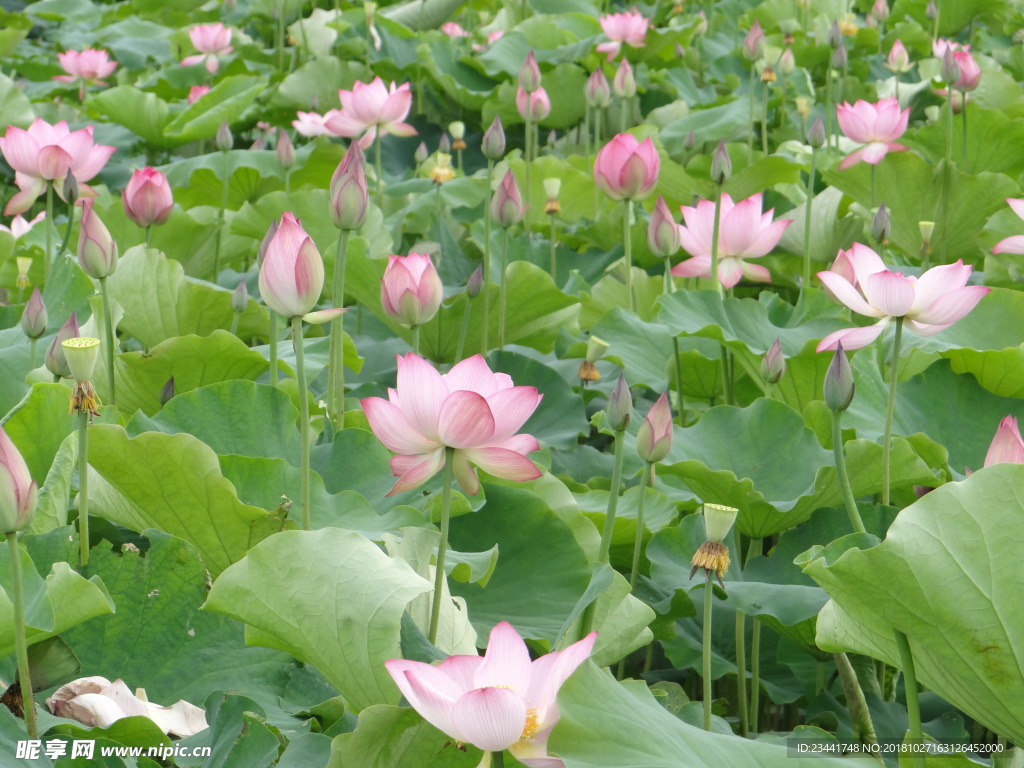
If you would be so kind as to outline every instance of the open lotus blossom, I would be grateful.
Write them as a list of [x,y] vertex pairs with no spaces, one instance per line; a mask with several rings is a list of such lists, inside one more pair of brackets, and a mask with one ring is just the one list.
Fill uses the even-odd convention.
[[887,98],[873,104],[859,99],[853,106],[845,102],[837,107],[837,117],[839,125],[846,137],[865,146],[848,155],[839,165],[839,170],[844,170],[862,161],[876,166],[888,152],[906,150],[906,146],[895,141],[907,130],[910,108],[901,112],[898,101],[894,98]]
[[656,185],[660,168],[660,159],[651,139],[648,138],[639,143],[634,135],[626,133],[618,134],[599,151],[595,159],[594,169],[595,181],[598,187],[613,200],[618,201],[626,199],[641,200],[650,195]]
[[461,25],[456,22],[449,21],[441,25],[440,30],[446,35],[452,38],[469,37],[470,33],[465,30]]
[[230,43],[233,30],[219,23],[197,25],[190,29],[189,35],[193,46],[201,53],[189,56],[182,60],[182,66],[191,66],[203,63],[210,74],[214,74],[219,67],[219,57],[229,54],[233,49]]
[[492,372],[482,356],[478,354],[457,364],[443,376],[426,360],[411,353],[398,358],[397,387],[388,391],[388,400],[372,396],[361,401],[371,428],[384,445],[396,454],[391,459],[391,470],[398,479],[388,495],[419,487],[443,468],[445,460],[445,447],[454,447],[454,477],[468,493],[475,494],[480,487],[471,463],[498,477],[522,481],[536,479],[541,473],[526,455],[540,447],[536,438],[527,434],[516,434],[536,409],[542,398],[535,387],[515,386],[508,374]]
[[[993,254],[1005,253],[1014,254],[1024,254],[1024,235],[1015,235],[1003,239],[997,243],[993,248]],[[1024,199],[1019,199],[1007,198],[1006,201],[1017,215],[1024,220]]]
[[421,662],[396,659],[386,661],[385,666],[409,703],[427,721],[453,739],[493,752],[509,750],[516,759],[531,768],[564,768],[564,762],[547,754],[547,740],[560,715],[556,702],[557,693],[564,682],[590,655],[596,638],[596,631],[562,650],[549,653],[531,662],[529,649],[510,623],[502,621],[492,629],[485,655],[452,655],[436,666]]
[[113,146],[95,145],[93,139],[93,127],[89,126],[72,132],[64,120],[52,126],[41,118],[36,118],[27,130],[9,125],[5,135],[0,141],[0,149],[8,163],[16,172],[15,179],[20,191],[11,198],[5,209],[5,215],[13,215],[27,211],[50,182],[54,182],[57,193],[61,193],[64,179],[70,171],[79,185],[79,196],[91,197],[96,195],[85,183],[98,174],[115,150]]
[[27,220],[19,214],[15,216],[11,223],[10,227],[0,224],[0,230],[11,234],[15,239],[19,239],[29,232],[34,226],[45,218],[45,211],[41,212],[31,220]]
[[313,112],[297,112],[298,119],[293,121],[292,124],[299,134],[306,137],[312,137],[324,135],[334,135],[326,123],[335,115],[338,114],[338,110],[330,110],[323,115]]
[[79,81],[104,85],[103,78],[107,77],[114,72],[118,65],[116,61],[111,61],[106,50],[87,49],[80,52],[71,50],[56,54],[61,66],[67,74],[54,76],[54,80],[67,83]]
[[[765,256],[774,249],[792,220],[786,219],[772,221],[774,208],[762,214],[762,197],[761,192],[736,204],[726,192],[721,197],[718,248],[718,279],[726,289],[735,286],[743,277],[756,281],[768,281],[772,278],[769,270],[761,265],[750,263],[746,260]],[[711,278],[711,257],[715,212],[714,201],[702,200],[695,207],[681,206],[685,224],[680,226],[681,247],[693,256],[672,268],[672,275]]]
[[896,317],[905,318],[905,325],[917,335],[928,336],[944,330],[971,311],[991,289],[983,286],[966,286],[973,268],[959,260],[955,263],[931,268],[917,278],[889,271],[876,252],[860,243],[854,243],[845,255],[855,276],[853,281],[837,272],[825,271],[817,273],[822,282],[840,302],[858,314],[878,318],[878,322],[871,326],[839,330],[828,335],[817,345],[817,351],[834,349],[840,341],[844,349],[855,350],[868,345],[881,335],[890,320]]
[[968,44],[963,44],[944,38],[938,38],[932,40],[932,48],[933,56],[941,60],[948,49],[954,52],[961,51],[970,51],[971,46]]
[[325,115],[325,121],[329,130],[336,135],[346,137],[360,136],[360,146],[365,150],[379,134],[391,134],[397,136],[410,136],[417,135],[416,129],[404,121],[411,108],[412,96],[409,82],[397,87],[394,82],[387,87],[379,76],[370,83],[356,82],[351,91],[343,89],[338,91],[342,109],[331,114]]
[[607,60],[611,61],[619,52],[624,44],[635,48],[644,47],[646,35],[648,30],[649,20],[633,8],[630,12],[605,15],[599,18],[604,34],[609,38],[609,42],[600,43],[597,47],[598,52],[607,53]]
[[435,317],[443,298],[443,284],[428,254],[411,253],[407,256],[389,255],[388,265],[381,280],[381,303],[386,313],[405,326],[419,326]]
[[1012,416],[1006,416],[1001,421],[987,452],[984,462],[985,467],[1001,463],[1024,464],[1024,440],[1021,436],[1016,418]]

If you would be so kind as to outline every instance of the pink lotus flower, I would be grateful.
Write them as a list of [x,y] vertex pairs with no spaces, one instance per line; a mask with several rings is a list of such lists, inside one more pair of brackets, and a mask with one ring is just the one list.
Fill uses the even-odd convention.
[[188,104],[193,104],[210,91],[210,86],[204,85],[191,86],[187,99]]
[[111,61],[106,50],[87,49],[80,52],[72,50],[66,51],[57,55],[60,64],[67,74],[54,76],[54,80],[67,83],[72,83],[80,80],[85,82],[106,85],[102,80],[112,74],[118,65],[116,61]]
[[853,107],[847,103],[837,106],[837,117],[841,130],[852,141],[866,145],[847,156],[839,165],[839,170],[844,170],[862,161],[876,166],[888,152],[906,150],[907,146],[894,142],[907,130],[910,108],[901,112],[896,98],[888,98],[872,104],[859,99]]
[[479,44],[475,43],[472,45],[472,49],[477,52],[485,52],[489,46],[504,36],[504,30],[496,30],[489,33],[488,35],[486,44]]
[[449,21],[441,25],[440,30],[446,35],[452,38],[470,37],[470,33],[463,28],[456,22]]
[[24,459],[4,430],[0,426],[0,533],[4,534],[25,529],[30,523],[35,512],[37,500],[37,486],[31,475]]
[[1012,416],[1007,416],[1000,421],[999,426],[986,455],[984,463],[985,467],[1001,463],[1024,464],[1024,441],[1021,436],[1016,418]]
[[[718,279],[725,288],[732,288],[744,277],[756,281],[769,281],[772,276],[766,267],[749,263],[745,260],[764,257],[774,249],[792,220],[772,220],[774,208],[762,214],[762,197],[761,193],[735,204],[727,193],[722,193],[718,245]],[[674,276],[700,277],[711,278],[711,256],[715,211],[714,201],[700,200],[696,207],[682,206],[685,225],[680,226],[680,245],[693,257],[675,266],[672,270]]]
[[398,359],[397,387],[388,391],[388,401],[374,396],[361,401],[372,430],[387,448],[397,454],[391,458],[391,469],[398,479],[388,495],[418,487],[442,469],[445,461],[445,447],[454,447],[454,475],[464,490],[473,495],[479,490],[479,481],[469,462],[498,477],[523,481],[538,478],[541,473],[526,455],[540,447],[535,437],[516,433],[534,412],[542,397],[534,387],[514,386],[508,374],[493,373],[479,354],[458,363],[446,374],[440,375],[429,362],[411,353]]
[[544,88],[540,87],[528,94],[523,88],[519,86],[516,97],[516,108],[523,119],[533,123],[538,123],[549,115],[551,110],[550,100]]
[[11,223],[10,228],[0,223],[0,230],[11,234],[16,240],[19,239],[29,232],[34,226],[45,218],[46,213],[43,211],[30,220],[26,220],[20,214],[15,216]]
[[325,116],[326,125],[331,132],[338,136],[351,137],[361,136],[360,145],[365,150],[379,134],[391,134],[397,136],[417,136],[417,131],[404,121],[411,107],[412,95],[409,82],[398,87],[393,81],[388,88],[379,76],[369,84],[356,82],[352,90],[339,90],[339,96],[342,106],[341,110]]
[[428,254],[411,253],[406,257],[389,255],[388,265],[381,280],[381,303],[386,313],[400,323],[409,327],[423,325],[435,316],[443,298],[443,284]]
[[909,54],[903,43],[898,38],[893,44],[888,55],[885,65],[888,69],[896,73],[904,73],[910,71],[913,67],[913,63],[910,61]]
[[98,174],[115,150],[114,146],[94,145],[92,126],[71,132],[64,120],[52,126],[41,118],[36,118],[27,131],[9,124],[4,138],[0,139],[0,149],[8,163],[16,172],[15,180],[20,190],[8,203],[4,215],[13,215],[27,211],[45,189],[47,183],[52,181],[60,194],[65,176],[71,172],[79,184],[79,195],[92,198],[95,194],[85,183]]
[[976,61],[968,50],[954,50],[951,54],[959,70],[959,76],[953,85],[954,90],[964,92],[973,91],[980,82],[981,75],[981,71]]
[[991,290],[987,287],[966,285],[973,268],[958,260],[955,264],[933,267],[918,278],[888,271],[880,257],[871,249],[859,243],[855,243],[845,255],[856,276],[853,281],[833,271],[818,272],[818,277],[840,302],[858,314],[881,319],[876,324],[865,327],[839,330],[828,335],[817,345],[817,352],[834,349],[840,341],[844,349],[853,350],[866,346],[879,337],[893,317],[905,318],[905,325],[917,335],[928,336],[944,330],[963,317]]
[[594,166],[595,181],[598,187],[613,200],[620,201],[624,199],[642,200],[651,194],[656,184],[660,167],[660,159],[650,137],[639,143],[632,134],[618,134],[598,152]]
[[596,637],[596,632],[562,650],[549,653],[531,662],[529,649],[510,623],[502,621],[492,629],[485,656],[453,655],[436,666],[394,658],[384,664],[409,703],[427,721],[453,739],[493,752],[507,750],[522,763],[533,768],[564,768],[563,761],[547,755],[547,740],[560,715],[556,702],[557,693],[564,682],[591,653]]
[[631,12],[606,15],[598,18],[604,33],[610,41],[597,45],[597,51],[606,53],[608,62],[613,60],[624,44],[637,48],[644,47],[649,21],[633,7]]
[[947,50],[954,52],[961,51],[970,51],[970,44],[963,44],[944,38],[940,38],[932,40],[932,47],[933,55],[939,59],[943,58]]
[[201,54],[188,56],[181,62],[183,66],[191,66],[203,63],[210,74],[214,74],[219,67],[219,57],[229,54],[233,49],[230,43],[232,35],[231,29],[219,23],[195,25],[189,33],[192,44]]
[[140,227],[147,227],[152,225],[165,223],[169,217],[174,204],[172,192],[165,174],[151,167],[134,170],[122,196],[123,206],[128,217]]
[[666,393],[662,394],[645,417],[637,432],[637,450],[642,459],[647,462],[656,463],[665,458],[672,445],[673,435],[673,423],[671,410]]
[[314,112],[297,112],[298,119],[293,121],[292,124],[299,134],[306,137],[312,137],[324,135],[334,135],[327,124],[332,117],[340,113],[338,110],[331,110],[322,115]]
[[324,269],[322,259],[315,245],[293,214],[286,211],[269,242],[260,267],[259,280],[260,294],[267,306],[287,318],[300,317],[307,322],[321,324],[341,314],[344,309],[334,309],[310,312],[319,299],[324,284]]
[[[1003,239],[996,244],[993,249],[994,254],[1004,253],[1017,254],[1024,254],[1024,235],[1015,235]],[[1017,215],[1024,220],[1024,199],[1019,199],[1007,198],[1006,201]]]

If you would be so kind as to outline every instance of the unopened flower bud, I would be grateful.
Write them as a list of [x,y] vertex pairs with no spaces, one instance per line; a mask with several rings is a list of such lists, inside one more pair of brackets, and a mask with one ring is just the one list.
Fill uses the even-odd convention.
[[73,173],[68,173],[65,177],[62,187],[62,196],[69,206],[74,206],[79,198],[79,186],[76,178]]
[[934,20],[938,16],[938,12],[935,0],[929,0],[925,12],[926,18],[930,20]]
[[732,169],[732,163],[724,142],[724,140],[720,140],[719,144],[713,156],[711,167],[711,180],[718,185],[722,185],[731,177]]
[[811,147],[816,149],[824,146],[826,139],[826,134],[824,120],[819,115],[812,124],[807,134],[807,142]]
[[172,375],[162,388],[158,396],[159,401],[161,406],[165,405],[169,401],[175,396],[175,385],[174,378]]
[[450,153],[452,148],[451,141],[447,133],[442,133],[441,137],[438,144],[438,150],[443,153]]
[[631,419],[633,407],[632,395],[624,376],[621,372],[610,396],[606,413],[608,424],[614,431],[619,432],[626,430]]
[[648,244],[653,254],[661,258],[666,258],[672,256],[679,250],[680,244],[679,228],[663,198],[659,196],[652,213],[648,228]]
[[707,541],[720,544],[728,535],[738,515],[738,509],[723,505],[706,502],[703,506],[703,514]]
[[482,265],[476,268],[470,276],[467,282],[466,291],[470,299],[476,298],[482,290],[483,284],[483,276]]
[[31,339],[37,339],[45,333],[48,320],[47,311],[38,286],[33,289],[33,291],[22,314],[20,322],[23,332]]
[[214,145],[217,150],[225,152],[232,149],[234,141],[233,136],[226,122],[223,120],[216,134]]
[[244,312],[247,308],[249,299],[247,287],[245,280],[241,280],[233,292],[231,299],[231,306],[233,311],[240,314]]
[[791,48],[787,47],[785,51],[781,55],[778,62],[778,69],[785,75],[789,75],[793,73],[796,67],[794,55]]
[[283,169],[288,170],[295,164],[295,153],[294,146],[289,136],[288,132],[282,129],[280,132],[277,144],[275,149],[277,162]]
[[886,242],[891,228],[891,223],[889,214],[883,201],[874,217],[871,226],[871,235],[874,240],[881,243]]
[[417,164],[421,164],[429,157],[429,152],[425,142],[421,141],[416,149],[414,153],[414,159]]
[[841,412],[847,409],[852,401],[855,389],[852,370],[846,355],[839,342],[832,362],[827,370],[824,383],[824,397],[827,407],[834,412]]
[[763,380],[769,384],[775,384],[782,378],[786,370],[786,365],[785,358],[782,352],[779,339],[776,339],[767,352],[761,362],[761,372]]
[[557,177],[544,178],[542,184],[548,199],[545,204],[545,214],[557,214],[562,210],[558,198],[561,186],[561,179]]
[[353,142],[333,175],[330,186],[330,199],[332,220],[337,228],[349,231],[359,229],[363,224],[367,214],[369,202],[368,190],[365,173],[363,153],[357,142]]
[[940,71],[940,75],[943,81],[948,84],[954,84],[960,79],[960,67],[955,58],[951,46],[947,46],[942,58]]
[[761,72],[760,81],[764,83],[773,83],[777,81],[777,78],[774,69],[769,65],[765,65]]
[[845,46],[840,45],[833,53],[831,59],[831,64],[833,68],[840,69],[845,69],[848,65],[848,55]]
[[626,99],[630,98],[636,94],[636,84],[632,69],[627,60],[624,57],[621,61],[612,81],[612,91],[615,97],[621,99]]
[[278,227],[278,222],[276,217],[271,223],[258,249],[257,262],[257,268],[261,267],[268,248],[270,243],[277,231]]
[[69,378],[71,373],[67,363],[62,344],[65,340],[79,336],[79,330],[76,318],[76,313],[72,312],[68,319],[58,331],[50,345],[44,362],[47,369],[52,375],[64,378]]
[[592,73],[585,84],[584,93],[587,104],[593,108],[600,108],[607,107],[611,102],[611,90],[610,85],[602,70],[598,69]]
[[92,199],[86,199],[83,204],[83,212],[80,224],[80,233],[77,252],[79,264],[88,276],[95,279],[102,279],[113,273],[117,266],[118,248],[112,237],[94,209]]
[[890,10],[886,0],[875,0],[870,12],[871,18],[880,23],[885,21],[889,18]]
[[98,358],[100,349],[100,339],[85,337],[76,337],[65,341],[61,344],[72,377],[79,383],[91,381]]
[[708,24],[706,15],[704,10],[701,10],[697,15],[697,23],[694,28],[693,35],[694,37],[705,34],[708,29]]
[[533,51],[531,49],[518,74],[519,85],[528,93],[531,93],[539,88],[541,84],[541,74]]
[[696,138],[694,130],[690,130],[687,134],[684,140],[683,146],[685,151],[691,151],[695,147],[696,143]]
[[743,45],[743,54],[746,59],[750,61],[756,61],[762,57],[765,49],[766,39],[759,22],[755,21],[745,38]]
[[38,489],[24,458],[2,427],[0,427],[0,534],[10,534],[27,528],[31,523],[37,509]]
[[673,426],[671,409],[666,392],[662,394],[645,417],[638,430],[636,445],[641,458],[650,463],[657,463],[664,459],[671,448],[673,436]]
[[491,124],[483,135],[481,149],[485,157],[491,160],[498,160],[504,155],[506,146],[506,141],[501,120],[496,115]]
[[520,192],[513,173],[508,171],[501,181],[492,198],[490,211],[493,220],[500,226],[507,229],[519,221],[522,217],[525,211]]
[[827,43],[832,49],[836,49],[842,45],[842,32],[840,27],[838,21],[834,21],[827,33]]

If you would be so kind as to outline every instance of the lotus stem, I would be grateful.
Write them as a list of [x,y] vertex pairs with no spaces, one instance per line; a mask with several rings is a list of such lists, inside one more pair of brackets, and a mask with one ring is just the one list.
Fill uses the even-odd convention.
[[[344,396],[345,389],[343,313],[331,321],[329,350],[330,366],[328,381],[328,400],[336,431],[344,428]],[[337,244],[334,271],[332,302],[336,308],[344,307],[347,249],[349,234],[348,230],[341,230]]]
[[[642,474],[640,486],[637,515],[636,531],[629,583],[631,592],[634,591],[639,576],[641,552],[643,545],[644,521],[644,509],[646,492],[654,466],[651,462],[645,462]],[[625,656],[620,660],[616,677],[621,680],[624,674],[625,662]]]
[[556,214],[550,213],[550,272],[553,282],[557,285],[557,265],[556,242]]
[[866,743],[874,745],[878,742],[864,694],[854,669],[845,653],[835,653],[833,656],[846,699],[854,734]]
[[436,644],[439,622],[442,595],[445,582],[445,561],[448,543],[453,473],[454,447],[445,447],[445,463],[443,473],[440,539],[436,561],[434,585],[428,632],[428,642]]
[[[897,630],[893,630],[899,652],[901,665],[903,669],[909,727],[909,733],[912,743],[917,744],[923,743],[923,735],[915,667],[907,635]],[[919,768],[924,768],[925,764],[924,755],[916,751],[912,762]]]
[[[753,618],[751,644],[750,662],[751,676],[750,704],[748,713],[749,729],[756,734],[759,730],[760,688],[760,645],[762,622],[756,614]],[[762,548],[762,538],[752,538],[748,544],[747,563],[756,555],[761,554]]]
[[37,339],[33,338],[30,341],[30,370],[34,370],[36,366],[36,347]]
[[626,271],[627,307],[631,313],[634,309],[632,266],[631,223],[633,213],[632,200],[628,198],[623,200],[623,233],[624,255]]
[[506,275],[508,258],[509,240],[508,228],[504,228],[501,260],[501,267],[500,274],[501,282],[499,288],[499,317],[498,340],[499,350],[503,350],[505,342],[506,308],[506,302],[507,284]]
[[504,751],[495,751],[491,753],[492,761],[492,768],[504,768]]
[[746,739],[749,733],[748,720],[748,704],[746,680],[746,614],[736,609],[736,638],[737,694],[741,736]]
[[890,452],[891,430],[895,407],[896,393],[898,378],[899,359],[903,322],[903,317],[897,317],[894,322],[896,323],[890,374],[889,391],[883,442],[882,473],[882,497],[881,501],[883,505],[889,505],[890,495]]
[[870,168],[870,177],[871,191],[870,206],[873,210],[875,206],[876,196],[876,172],[877,166],[873,163]]
[[233,335],[237,335],[238,326],[239,326],[240,313],[234,311],[229,331]]
[[383,179],[382,170],[381,147],[382,136],[378,130],[375,140],[375,166],[377,177],[377,183],[375,191],[375,205],[382,210],[382,201]]
[[841,421],[842,411],[832,411],[832,435],[837,477],[843,499],[853,530],[858,533],[865,533],[866,531],[854,498],[846,466]]
[[962,92],[963,105],[961,114],[962,122],[962,158],[963,170],[967,172],[968,146],[968,118],[967,109],[968,105],[966,92]]
[[678,422],[680,426],[685,426],[685,401],[683,389],[683,365],[679,350],[679,342],[678,337],[673,336],[673,351],[675,363],[675,378],[677,394],[677,408]]
[[[145,246],[148,248],[150,244],[152,225],[145,227]],[[69,226],[69,234],[70,232],[70,224]]]
[[831,60],[826,67],[825,90],[825,102],[824,106],[826,135],[825,136],[825,147],[830,150],[832,146],[831,138],[833,133],[832,126],[833,117],[832,96],[832,79]]
[[585,168],[590,170],[591,166],[590,122],[592,108],[589,105],[585,106],[583,123],[582,128],[582,142],[586,163]]
[[63,239],[55,257],[58,257],[64,253],[68,246],[74,222],[74,205],[68,205],[68,220]]
[[109,400],[109,405],[115,405],[115,382],[113,362],[114,350],[114,338],[109,294],[106,276],[99,279],[103,306],[105,345],[105,359],[107,371],[107,380]]
[[721,197],[722,193],[721,184],[716,185],[714,215],[711,248],[711,258],[710,277],[713,283],[715,289],[721,297],[723,289],[718,273],[719,259],[718,255],[719,249],[719,243],[721,211]]
[[308,436],[309,412],[308,392],[306,386],[306,376],[304,364],[304,341],[302,329],[302,321],[300,317],[293,317],[291,321],[292,326],[293,344],[296,356],[296,376],[299,393],[300,423],[301,503],[301,518],[303,530],[310,530],[310,485],[309,481],[310,465],[310,452]]
[[6,537],[10,555],[11,567],[11,579],[14,628],[17,665],[23,705],[23,713],[29,738],[34,740],[38,737],[33,689],[27,651],[24,596],[21,563],[21,552],[17,538],[17,532],[6,532]]
[[525,181],[524,198],[526,209],[529,210],[531,182],[532,150],[532,120],[528,116],[525,121],[525,134],[524,149],[525,171]]
[[276,387],[278,383],[278,317],[276,312],[268,308],[269,322],[269,367],[270,385]]
[[412,342],[412,350],[415,355],[420,356],[420,326],[418,325],[411,326]]
[[712,618],[713,592],[712,581],[713,573],[712,569],[705,569],[706,579],[703,610],[702,665],[703,703],[703,710],[704,714],[703,723],[704,731],[712,731],[712,690],[711,667]]
[[755,97],[754,99],[756,71],[752,61],[751,66],[749,80],[749,119],[748,144],[748,157],[752,157],[754,140],[755,112]]
[[767,126],[768,116],[768,105],[770,93],[769,85],[766,81],[763,86],[762,103],[762,118],[761,123],[762,127],[761,140],[763,155],[768,156],[768,130]]
[[221,204],[218,216],[218,226],[215,247],[213,275],[213,282],[217,283],[220,270],[220,259],[225,219],[225,214],[228,202],[229,190],[229,159],[227,151],[222,151],[223,156],[224,166],[223,170],[224,174]]
[[936,217],[936,224],[941,226],[941,251],[939,257],[941,264],[947,260],[948,252],[947,246],[949,223],[948,219],[949,197],[951,192],[952,178],[952,161],[954,118],[952,106],[952,98],[947,100],[948,111],[945,153],[943,168],[943,175],[938,204],[938,211]]
[[78,437],[79,491],[77,497],[80,546],[80,570],[88,566],[89,556],[88,492],[88,439],[89,411],[79,408]]
[[454,362],[458,362],[462,360],[464,351],[465,341],[468,334],[469,323],[472,300],[467,294],[467,298],[463,314]]
[[802,304],[806,297],[811,281],[811,259],[810,236],[814,190],[814,181],[816,169],[816,150],[812,147],[810,167],[807,184],[807,194],[804,224],[804,239],[803,268],[800,298]]
[[491,234],[492,222],[489,201],[492,191],[494,163],[493,159],[488,159],[487,170],[487,187],[484,206],[485,222],[485,238],[483,264],[482,312],[481,335],[481,354],[486,355],[489,351],[490,282],[491,254]]
[[43,262],[44,266],[44,272],[43,279],[44,285],[48,280],[50,262],[55,256],[52,251],[53,227],[54,227],[53,216],[54,202],[53,204],[54,182],[47,182],[46,203],[46,224],[45,228],[46,236],[46,250]]
[[283,3],[277,10],[277,22],[275,44],[278,55],[278,69],[283,71],[284,65],[284,42],[285,38],[284,31],[285,26],[284,22]]
[[285,181],[284,179],[285,187],[285,192],[286,198],[290,196],[290,180],[291,168],[285,170]]

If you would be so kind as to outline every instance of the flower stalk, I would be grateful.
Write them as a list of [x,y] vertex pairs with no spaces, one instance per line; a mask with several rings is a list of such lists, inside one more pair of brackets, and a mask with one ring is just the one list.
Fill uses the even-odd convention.
[[877,745],[877,739],[864,693],[853,667],[845,653],[834,653],[833,658],[836,665],[839,679],[843,688],[854,734],[862,743]]
[[[491,250],[491,239],[492,219],[490,205],[485,202],[484,208],[485,218],[485,238],[483,263],[482,319],[481,330],[481,354],[486,355],[489,351],[490,288]],[[494,159],[488,158],[487,169],[487,196],[491,195],[493,186]]]
[[842,418],[842,411],[832,411],[832,435],[837,477],[843,499],[853,530],[858,533],[865,533],[866,531],[854,498],[846,466],[841,422]]
[[890,370],[889,392],[883,440],[882,475],[882,496],[881,501],[883,505],[888,505],[890,501],[890,457],[891,431],[894,414],[898,376],[900,348],[903,324],[903,317],[895,317],[895,331]]
[[802,281],[800,291],[800,298],[802,304],[805,299],[811,283],[811,255],[810,238],[816,167],[816,148],[812,147],[810,165],[807,186],[807,193],[804,224],[803,263]]
[[[344,429],[344,394],[345,390],[343,313],[331,320],[329,353],[330,357],[329,386],[328,400],[330,404],[336,430]],[[338,239],[335,262],[332,301],[336,307],[344,307],[345,278],[349,230],[341,229]]]
[[52,251],[53,227],[54,227],[53,216],[54,204],[53,200],[54,190],[54,182],[48,181],[46,187],[46,216],[45,220],[46,248],[45,256],[43,262],[44,269],[43,276],[43,284],[47,283],[51,261],[55,256]]
[[712,731],[712,689],[711,666],[712,624],[713,590],[712,583],[713,571],[707,568],[703,607],[702,663],[703,703],[704,718],[702,723],[705,731]]
[[440,538],[435,568],[435,575],[428,633],[428,641],[432,644],[436,643],[440,614],[442,596],[445,583],[445,562],[448,544],[452,489],[454,453],[455,449],[451,447],[446,447],[442,484],[442,496],[440,530]]
[[749,732],[748,719],[748,706],[746,672],[746,614],[737,609],[736,614],[736,627],[735,631],[737,676],[737,696],[740,724],[740,734],[743,738],[747,738]]
[[38,734],[35,707],[27,649],[24,593],[21,562],[21,552],[15,531],[11,531],[6,533],[11,563],[11,580],[15,644],[18,674],[21,690],[23,713],[29,738],[37,740]]
[[503,229],[503,240],[500,267],[499,306],[499,313],[498,342],[499,350],[503,350],[505,342],[506,310],[507,278],[506,273],[507,269],[509,245],[509,227]]
[[270,385],[274,387],[278,385],[278,314],[268,307],[269,325],[269,367]]
[[114,349],[114,339],[109,292],[106,277],[99,278],[103,308],[104,332],[105,343],[104,347],[109,399],[111,405],[116,405],[115,392],[115,381],[113,361]]
[[[904,683],[909,724],[909,734],[912,743],[919,744],[923,742],[923,735],[916,671],[907,635],[894,629],[895,638],[905,679]],[[913,761],[916,768],[925,768],[925,758],[921,753],[917,753]]]
[[306,386],[306,375],[304,363],[304,341],[301,317],[293,317],[291,322],[292,326],[293,345],[296,357],[296,376],[299,393],[300,420],[301,518],[302,530],[310,530],[310,484],[309,480],[310,464],[310,452],[308,436],[309,412],[308,392]]
[[631,227],[633,214],[632,198],[625,198],[623,201],[623,233],[624,255],[626,270],[627,308],[631,313],[634,309],[634,299],[632,265]]

